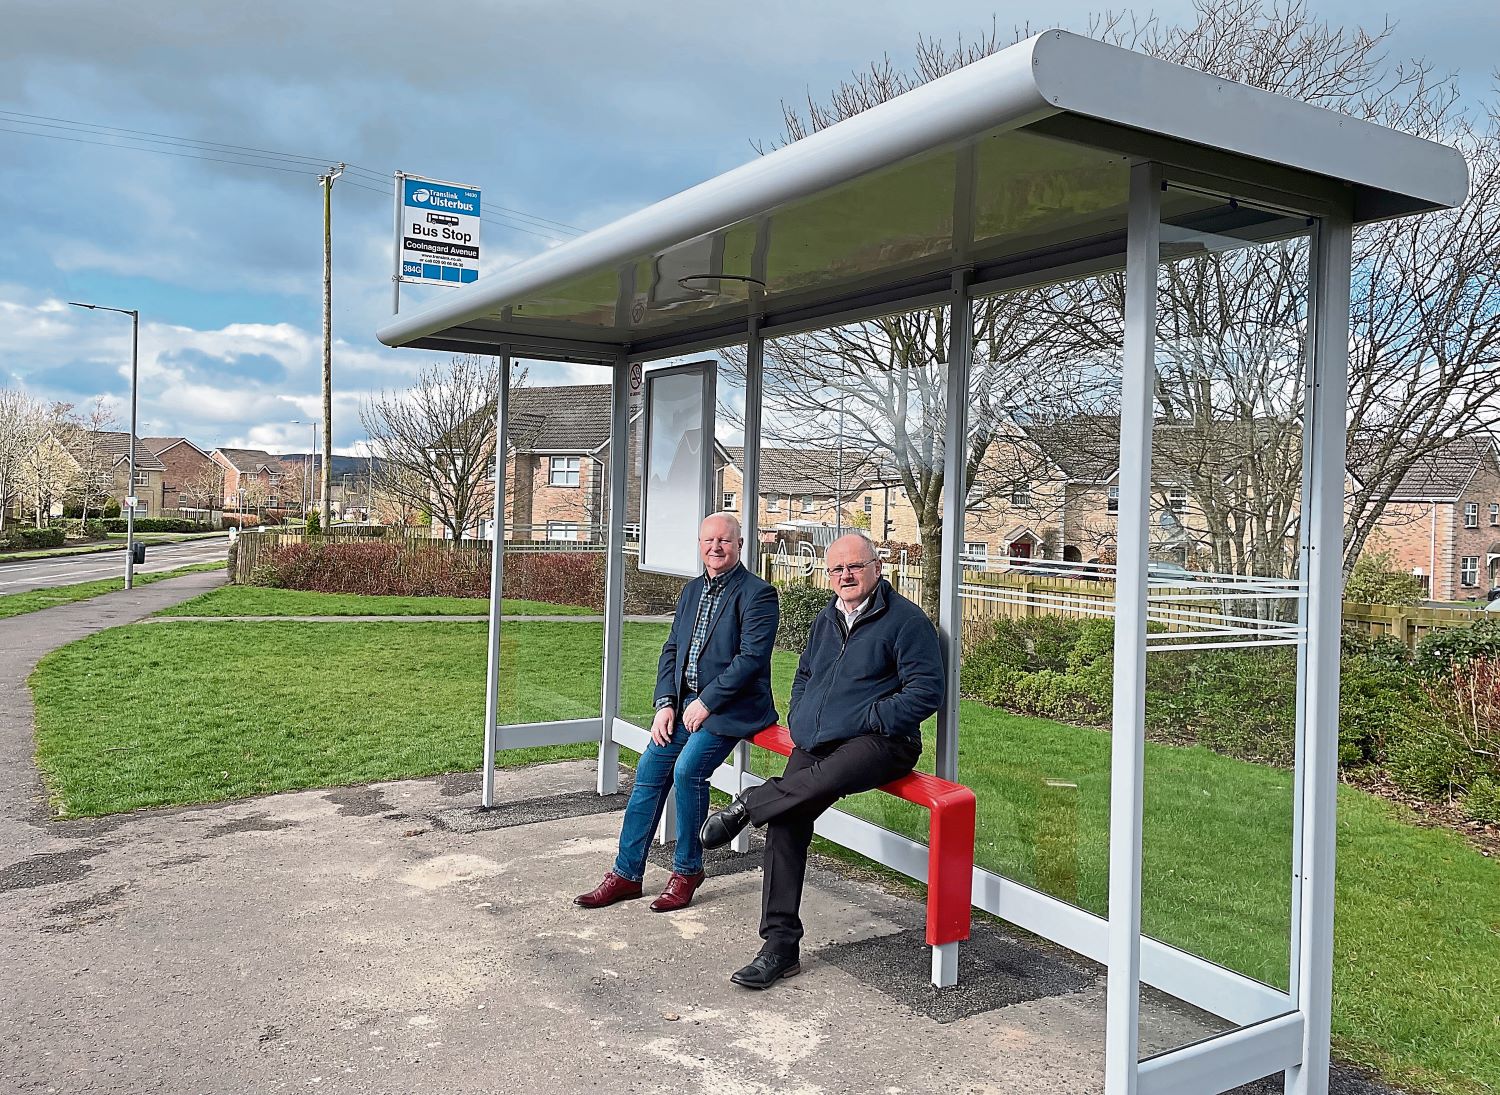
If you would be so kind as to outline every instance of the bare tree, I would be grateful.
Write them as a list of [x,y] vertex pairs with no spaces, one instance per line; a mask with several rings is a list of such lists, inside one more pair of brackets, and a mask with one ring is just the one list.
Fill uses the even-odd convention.
[[[1460,114],[1452,80],[1435,79],[1429,65],[1389,65],[1383,51],[1390,30],[1341,29],[1313,19],[1302,0],[1196,0],[1194,16],[1179,26],[1100,15],[1087,28],[1095,37],[1325,107],[1460,145],[1475,176],[1470,201],[1459,211],[1371,226],[1356,235],[1350,451],[1361,461],[1344,559],[1348,568],[1405,472],[1453,437],[1482,427],[1481,409],[1500,402],[1500,122],[1473,125]],[[1194,497],[1189,534],[1209,548],[1215,569],[1278,574],[1291,571],[1299,516],[1308,269],[1305,241],[1293,240],[1170,263],[1164,269],[1160,365],[1157,390],[1161,509],[1176,514],[1168,492],[1180,482]],[[1104,421],[1119,409],[1104,375],[1117,368],[1123,323],[1123,274],[1006,294],[974,305],[974,368],[964,460],[966,497],[971,508],[1047,465],[1013,427],[1019,420]],[[789,339],[769,347],[765,403],[766,437],[828,444],[831,406],[845,399],[866,445],[889,460],[916,511],[927,562],[939,561],[947,313],[929,309]],[[794,141],[1007,46],[1011,40],[992,30],[951,50],[935,39],[920,38],[913,70],[899,71],[886,56],[837,86],[826,99],[785,107],[784,143]],[[934,612],[940,572],[924,566],[923,607]]]
[[[73,485],[73,492],[79,501],[81,519],[86,522],[91,508],[97,498],[102,517],[105,502],[115,491],[115,461],[103,434],[115,431],[118,424],[114,411],[103,396],[95,396],[84,413],[70,416],[65,444],[79,465],[79,471]],[[134,484],[127,488],[129,493],[134,493]]]
[[0,531],[4,528],[5,522],[12,509],[25,494],[31,481],[30,467],[51,426],[51,421],[46,407],[17,389],[0,389]]
[[[494,362],[475,355],[454,355],[446,362],[426,366],[409,389],[394,393],[379,392],[362,407],[361,416],[376,460],[374,489],[396,507],[429,512],[449,537],[456,540],[472,533],[493,511],[492,482],[495,407],[498,394],[498,369]],[[512,390],[524,383],[524,373],[512,379]]]
[[65,449],[74,428],[72,417],[73,404],[58,402],[44,407],[38,424],[37,442],[22,456],[20,488],[32,503],[35,527],[45,527],[54,505],[60,505],[75,482],[79,471],[77,463]]

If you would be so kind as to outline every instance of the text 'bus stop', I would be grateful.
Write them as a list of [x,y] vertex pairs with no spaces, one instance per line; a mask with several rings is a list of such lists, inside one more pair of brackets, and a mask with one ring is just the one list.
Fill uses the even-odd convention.
[[[972,905],[1108,966],[1106,1091],[1202,1095],[1284,1069],[1289,1093],[1328,1091],[1340,612],[1351,233],[1356,224],[1454,206],[1465,198],[1468,174],[1458,153],[1424,140],[1062,32],[1047,32],[482,281],[381,329],[384,344],[499,356],[507,372],[516,357],[594,364],[610,371],[613,394],[601,522],[607,530],[603,686],[597,712],[501,721],[492,681],[504,656],[497,608],[492,616],[486,770],[499,749],[598,740],[601,794],[614,789],[618,746],[642,749],[647,732],[622,714],[623,637],[631,448],[630,369],[692,354],[722,357],[742,375],[746,565],[757,567],[760,498],[772,427],[821,402],[835,414],[879,388],[896,408],[881,426],[927,440],[902,450],[926,455],[925,482],[940,484],[925,529],[941,526],[940,549],[923,556],[920,594],[939,622],[949,676],[929,770],[969,785],[1019,747],[980,737],[960,713],[964,623],[975,606],[1012,601],[1028,614],[1058,611],[1113,617],[1112,733],[1084,743],[1093,765],[1067,779],[1012,781],[1016,798],[980,790],[978,811],[1002,835],[975,859]],[[1294,769],[1267,787],[1262,805],[1280,844],[1245,846],[1245,862],[1206,862],[1164,834],[1208,827],[1216,790],[1146,747],[1147,674],[1169,672],[1184,650],[1293,650],[1298,701]],[[1238,380],[1251,359],[1280,369],[1245,422],[1291,415],[1298,429],[1279,466],[1299,484],[1297,511],[1279,519],[1285,565],[1172,579],[1151,563],[1175,542],[1171,509],[1154,503],[1199,416],[1164,414],[1180,377],[1211,408],[1239,393]],[[968,551],[965,530],[990,504],[974,486],[1002,437],[1041,437],[1039,408],[1068,390],[1069,412],[1052,416],[1051,434],[1109,418],[1097,482],[1109,492],[1107,551],[1081,548],[1096,520],[1064,509],[1058,554],[1113,587],[1106,603],[1041,583],[1020,593],[988,583]],[[819,334],[918,313],[935,315],[923,369],[819,364]],[[856,812],[831,812],[818,832],[923,881],[928,857],[920,839]],[[1215,1036],[1143,1055],[1137,1016],[1144,984],[1219,1017]],[[1176,291],[1211,262],[1257,290],[1253,296],[1213,289],[1222,323],[1197,323]],[[1033,826],[1037,848],[1056,840],[1060,823],[1074,858],[1066,878],[1005,846],[1005,834]],[[714,781],[733,792],[755,780],[742,752]],[[1247,891],[1210,907],[1182,896],[1239,884]],[[934,954],[935,981],[953,983],[957,944]],[[1019,528],[1008,533],[1028,554],[1047,537]],[[503,395],[497,418],[500,452],[510,428]],[[1251,936],[1253,955],[1225,941]],[[496,588],[505,549],[495,537]],[[1089,342],[1057,344],[1085,327]],[[1049,814],[1048,795],[1073,796]]]

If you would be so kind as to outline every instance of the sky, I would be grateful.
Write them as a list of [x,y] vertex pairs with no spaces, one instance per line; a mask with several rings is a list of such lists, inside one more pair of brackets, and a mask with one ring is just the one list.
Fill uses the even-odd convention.
[[[75,300],[140,311],[139,433],[188,436],[198,444],[306,451],[320,409],[322,217],[319,164],[350,163],[333,192],[334,451],[363,452],[358,406],[374,391],[402,389],[433,355],[381,347],[373,332],[391,314],[392,172],[398,170],[479,187],[484,195],[483,271],[496,270],[736,166],[781,134],[781,101],[825,96],[840,80],[885,53],[905,65],[920,33],[951,43],[1000,27],[1083,29],[1098,5],[1072,0],[1010,5],[908,0],[767,0],[751,5],[512,0],[442,5],[397,5],[351,0],[264,0],[254,5],[142,0],[126,5],[78,0],[6,0],[0,64],[0,386],[83,408],[102,397],[129,423],[130,318],[68,307]],[[1389,0],[1381,7],[1334,0],[1311,7],[1332,24],[1393,22],[1392,59],[1423,57],[1457,78],[1474,108],[1489,96],[1500,51],[1500,4],[1473,0]],[[173,138],[219,143],[226,161],[255,148],[260,169],[194,157]],[[102,130],[76,124],[136,131],[159,152],[120,147]],[[451,290],[403,285],[403,311]],[[1169,0],[1146,10],[1174,22],[1190,13],[1186,0]],[[533,382],[561,376],[555,367],[539,367]]]

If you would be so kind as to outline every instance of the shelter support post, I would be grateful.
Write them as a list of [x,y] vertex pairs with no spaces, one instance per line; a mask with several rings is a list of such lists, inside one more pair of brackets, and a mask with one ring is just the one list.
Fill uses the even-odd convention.
[[[760,575],[759,480],[764,359],[764,340],[761,334],[761,318],[757,315],[750,318],[747,340],[741,505],[742,525],[745,541],[742,562],[753,574]],[[737,795],[746,789],[745,776],[749,767],[749,742],[740,742],[730,757]],[[729,847],[736,853],[748,853],[750,845],[750,834],[748,828],[736,836]]]
[[1311,435],[1310,462],[1304,468],[1306,507],[1302,563],[1308,584],[1306,682],[1303,694],[1304,753],[1300,756],[1299,903],[1294,911],[1295,999],[1303,1020],[1302,1064],[1286,1072],[1287,1095],[1328,1095],[1333,939],[1340,639],[1352,223],[1344,211],[1321,219],[1313,235],[1312,278],[1312,369],[1304,427]]
[[616,356],[613,369],[611,427],[607,477],[605,594],[601,718],[596,789],[599,795],[614,794],[618,789],[618,746],[614,739],[613,728],[619,707],[625,573],[624,568],[624,526],[626,522],[626,492],[629,461],[629,360],[623,351]]
[[971,271],[957,271],[953,276],[949,302],[948,362],[943,457],[944,461],[943,517],[940,582],[939,629],[945,665],[944,697],[937,716],[934,775],[957,783],[959,717],[962,557],[965,530],[967,413],[972,361],[972,304],[969,286]]
[[1105,1095],[1135,1095],[1137,1089],[1143,792],[1145,656],[1153,392],[1155,371],[1156,300],[1163,174],[1159,165],[1147,162],[1131,168],[1127,230],[1125,319],[1120,429],[1120,467],[1117,550],[1110,808],[1108,962]]
[[498,358],[497,398],[494,437],[494,477],[490,599],[488,615],[486,696],[481,806],[487,809],[494,805],[494,779],[497,742],[500,642],[502,608],[505,519],[504,511],[508,418],[508,392],[511,369],[511,359],[509,346],[501,346]]

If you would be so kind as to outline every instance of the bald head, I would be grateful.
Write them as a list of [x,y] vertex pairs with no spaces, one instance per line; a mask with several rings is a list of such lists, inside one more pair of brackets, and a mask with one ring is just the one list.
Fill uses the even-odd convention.
[[707,572],[712,579],[732,569],[739,563],[743,542],[740,523],[734,515],[722,512],[717,512],[704,519],[700,526],[699,537],[700,556]]
[[882,568],[873,543],[864,534],[856,532],[839,537],[829,547],[826,553],[826,561],[831,588],[848,611],[852,611],[872,594],[882,575]]

